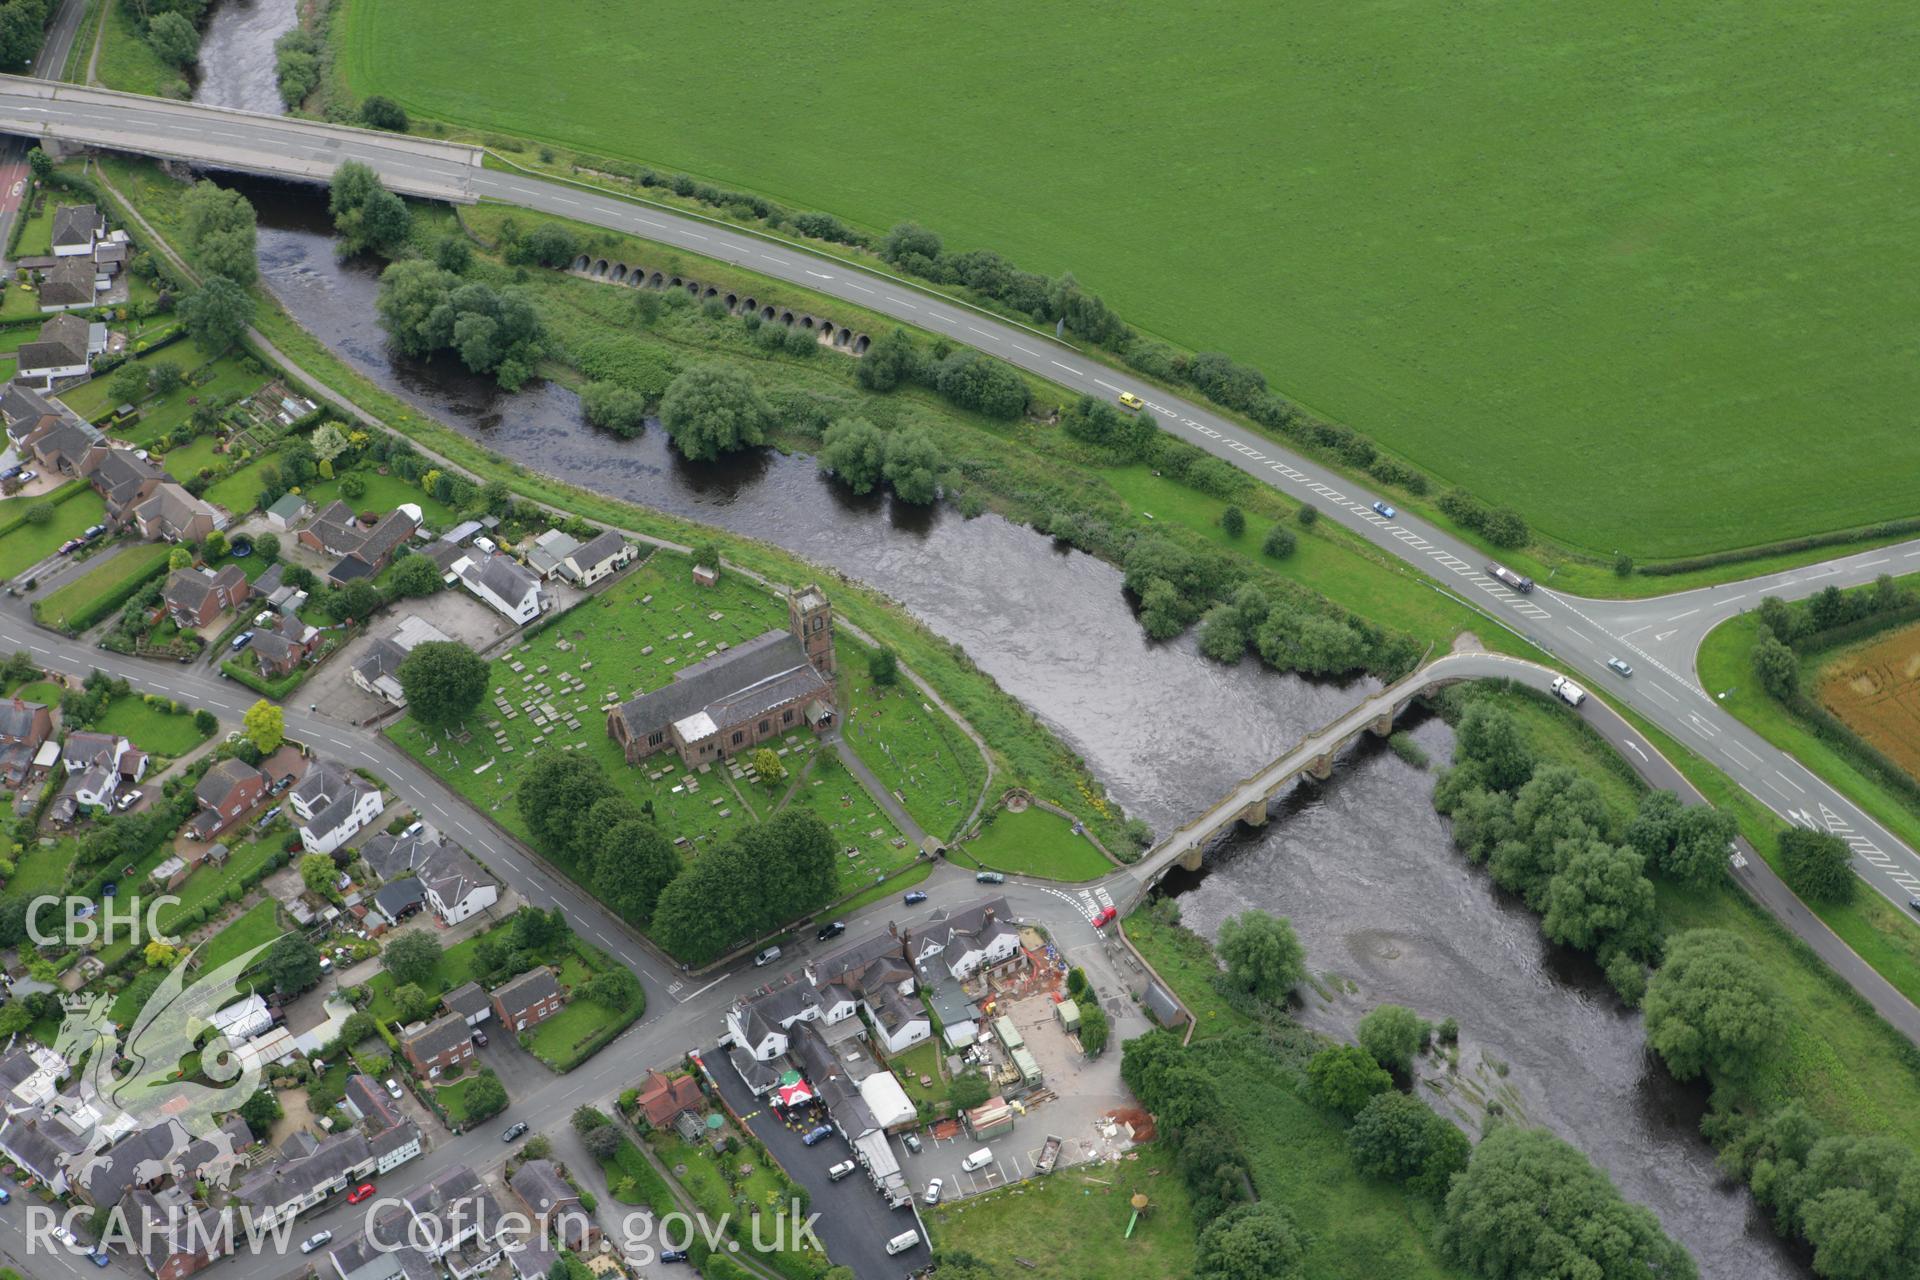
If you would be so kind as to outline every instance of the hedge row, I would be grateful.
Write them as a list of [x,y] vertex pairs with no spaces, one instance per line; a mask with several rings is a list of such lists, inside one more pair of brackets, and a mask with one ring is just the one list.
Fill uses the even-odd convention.
[[[63,619],[43,617],[43,610],[57,598],[58,592],[33,603],[32,610],[35,618],[71,637],[80,635],[107,615],[116,611],[147,585],[168,571],[168,557],[160,556],[143,572],[111,587],[93,600],[68,613]],[[125,554],[137,555],[137,550]]]
[[1638,572],[1654,576],[1672,575],[1818,548],[1873,540],[1897,538],[1920,532],[1920,517],[1911,517],[1882,523],[1863,530],[1837,530],[1762,545],[1688,557],[1641,566]]

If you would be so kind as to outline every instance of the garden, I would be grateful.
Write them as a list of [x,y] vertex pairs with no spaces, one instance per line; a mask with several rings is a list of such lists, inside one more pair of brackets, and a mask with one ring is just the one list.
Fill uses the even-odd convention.
[[[76,481],[48,495],[35,498],[12,498],[0,504],[0,528],[7,530],[0,537],[0,577],[12,577],[54,555],[64,543],[105,519],[105,501],[84,482]],[[9,518],[19,516],[18,522],[8,525]],[[36,514],[36,507],[46,511],[45,515]]]
[[1113,865],[1085,836],[1074,833],[1072,823],[1053,812],[1027,802],[1026,807],[1016,810],[1011,804],[994,809],[984,816],[978,835],[958,847],[961,853],[988,868],[1068,881],[1092,880],[1111,873]]

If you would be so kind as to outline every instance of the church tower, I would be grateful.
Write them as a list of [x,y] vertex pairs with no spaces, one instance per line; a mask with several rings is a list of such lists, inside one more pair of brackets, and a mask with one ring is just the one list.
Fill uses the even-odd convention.
[[809,660],[821,675],[832,680],[836,670],[833,643],[832,613],[830,604],[817,585],[810,584],[789,595],[789,611],[790,629],[801,642]]

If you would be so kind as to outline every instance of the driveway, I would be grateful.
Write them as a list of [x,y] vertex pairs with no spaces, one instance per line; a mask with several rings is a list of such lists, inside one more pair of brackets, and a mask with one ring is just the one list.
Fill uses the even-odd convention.
[[[713,1050],[707,1054],[710,1072],[726,1101],[787,1171],[811,1195],[811,1210],[819,1215],[815,1230],[834,1262],[864,1278],[906,1274],[928,1266],[932,1259],[914,1208],[890,1209],[862,1172],[831,1183],[826,1172],[833,1165],[852,1158],[851,1146],[836,1133],[810,1148],[770,1110],[753,1097],[725,1059],[723,1051]],[[921,1230],[922,1243],[911,1250],[890,1257],[885,1250],[886,1241],[908,1229]],[[916,1191],[924,1185],[924,1178],[895,1141],[896,1151]]]
[[360,688],[352,679],[352,667],[371,647],[374,637],[391,637],[406,616],[415,616],[434,627],[450,639],[482,653],[517,629],[503,616],[463,589],[450,587],[431,596],[407,599],[377,616],[370,627],[329,658],[309,679],[297,698],[328,709],[329,716],[361,723],[391,711],[390,705]]
[[[518,1044],[514,1037],[503,1028],[496,1018],[489,1018],[477,1028],[488,1035],[488,1044],[476,1047],[475,1059],[498,1076],[508,1095],[510,1110],[498,1118],[499,1128],[512,1122],[511,1107],[514,1101],[530,1096],[555,1080],[555,1073]],[[482,1122],[482,1128],[495,1122]]]

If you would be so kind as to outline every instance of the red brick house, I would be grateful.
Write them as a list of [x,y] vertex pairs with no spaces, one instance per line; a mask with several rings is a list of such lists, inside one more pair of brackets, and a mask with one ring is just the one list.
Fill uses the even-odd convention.
[[52,733],[51,711],[46,705],[26,702],[16,696],[8,702],[0,703],[0,778],[15,787],[22,785],[35,771],[34,761],[38,750]]
[[170,574],[163,588],[162,600],[170,619],[183,630],[195,630],[211,623],[227,610],[237,608],[249,598],[251,588],[248,580],[239,566],[230,563],[217,572],[190,568],[177,570]]
[[560,1011],[565,1003],[557,981],[549,968],[538,967],[503,984],[492,993],[494,1009],[504,1025],[513,1032],[520,1032],[536,1026]]
[[690,1074],[671,1077],[656,1070],[647,1072],[638,1090],[637,1103],[651,1126],[664,1130],[681,1112],[700,1109],[704,1101],[697,1082]]
[[447,1068],[466,1061],[474,1056],[472,1029],[461,1015],[448,1013],[401,1037],[402,1050],[417,1074],[430,1079],[439,1077]]
[[207,840],[225,830],[258,803],[267,791],[268,778],[261,770],[236,758],[219,761],[207,771],[196,788],[195,797],[202,807],[189,824],[189,831],[196,839]]

